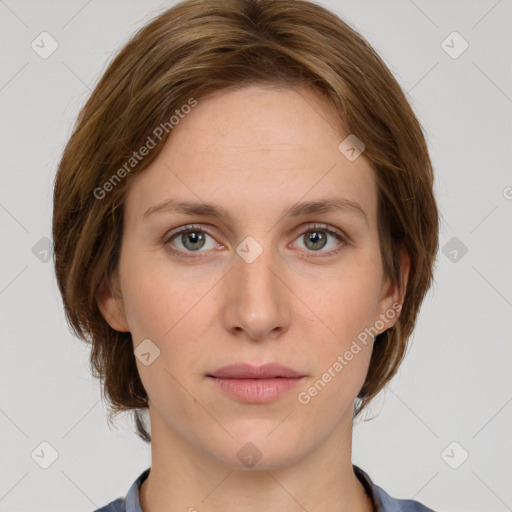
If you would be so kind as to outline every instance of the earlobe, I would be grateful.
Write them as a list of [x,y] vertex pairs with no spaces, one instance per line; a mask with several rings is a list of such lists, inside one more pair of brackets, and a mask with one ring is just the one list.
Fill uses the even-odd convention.
[[130,329],[126,319],[123,302],[121,294],[115,291],[120,288],[117,286],[117,282],[114,283],[114,287],[112,287],[108,279],[105,279],[99,289],[96,295],[96,302],[103,316],[109,325],[115,330],[121,332],[130,332]]

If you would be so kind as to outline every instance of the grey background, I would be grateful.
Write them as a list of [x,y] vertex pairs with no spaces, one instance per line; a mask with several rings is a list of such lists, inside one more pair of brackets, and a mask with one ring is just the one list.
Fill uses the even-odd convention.
[[[406,360],[388,389],[380,395],[366,416],[377,418],[354,427],[353,460],[392,496],[416,499],[439,511],[512,511],[512,379],[511,375],[512,233],[511,113],[512,109],[511,1],[368,1],[321,1],[365,35],[397,77],[426,131],[436,174],[436,193],[443,219],[439,251],[434,285],[424,303]],[[31,1],[0,0],[0,100],[1,160],[0,217],[2,240],[0,275],[0,511],[89,511],[125,494],[134,479],[151,464],[149,448],[133,434],[130,417],[120,420],[116,429],[108,429],[98,384],[88,373],[88,349],[72,336],[66,324],[50,258],[45,263],[44,238],[51,238],[52,185],[58,162],[77,114],[109,60],[133,32],[173,2],[111,0]],[[47,470],[40,467],[30,455],[45,440],[58,452],[58,458]],[[30,46],[43,30],[49,32],[60,46],[44,60]],[[470,45],[457,59],[447,54],[441,43],[456,30]],[[460,464],[462,448],[470,455],[456,470],[449,466]],[[454,440],[462,447],[444,451]],[[457,50],[461,43],[447,41]],[[462,256],[461,242],[468,248]]]

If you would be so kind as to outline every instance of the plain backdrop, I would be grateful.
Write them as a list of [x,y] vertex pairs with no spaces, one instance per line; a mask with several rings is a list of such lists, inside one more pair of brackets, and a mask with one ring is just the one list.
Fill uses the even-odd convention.
[[[353,461],[392,496],[419,500],[437,511],[494,512],[512,510],[512,371],[511,319],[512,315],[512,157],[511,1],[327,0],[321,2],[362,33],[375,48],[400,82],[426,131],[436,174],[436,191],[442,218],[434,285],[425,300],[409,351],[398,374],[365,415],[375,419],[354,426]],[[57,165],[77,114],[112,57],[139,27],[174,3],[161,1],[93,0],[42,1],[0,0],[0,106],[1,154],[0,221],[2,237],[0,279],[0,512],[88,512],[126,493],[133,480],[150,464],[150,450],[133,432],[131,417],[120,418],[116,430],[108,427],[98,384],[88,373],[88,348],[72,336],[66,324],[47,244],[51,237],[52,187]],[[45,59],[32,48],[44,36],[46,51],[57,49]],[[37,453],[57,459],[45,470]]]

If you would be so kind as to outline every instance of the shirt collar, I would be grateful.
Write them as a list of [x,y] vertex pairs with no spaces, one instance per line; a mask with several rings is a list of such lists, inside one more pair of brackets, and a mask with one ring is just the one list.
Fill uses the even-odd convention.
[[151,468],[148,468],[135,480],[129,490],[126,496],[125,501],[125,512],[142,512],[139,496],[139,490],[141,485],[146,479],[149,474]]
[[357,466],[353,464],[353,470],[357,477],[361,482],[366,492],[370,499],[373,508],[373,512],[384,512],[383,509],[382,503],[376,489],[375,485],[367,473],[365,472]]

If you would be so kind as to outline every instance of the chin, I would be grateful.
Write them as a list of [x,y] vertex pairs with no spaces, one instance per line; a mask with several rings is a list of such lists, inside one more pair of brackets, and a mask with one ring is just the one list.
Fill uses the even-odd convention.
[[293,440],[293,434],[288,435],[284,429],[280,436],[275,432],[268,435],[269,429],[262,430],[259,434],[255,433],[236,436],[227,443],[221,446],[217,444],[210,447],[205,447],[216,460],[233,470],[270,470],[282,468],[289,466],[301,459],[306,453],[304,440]]

